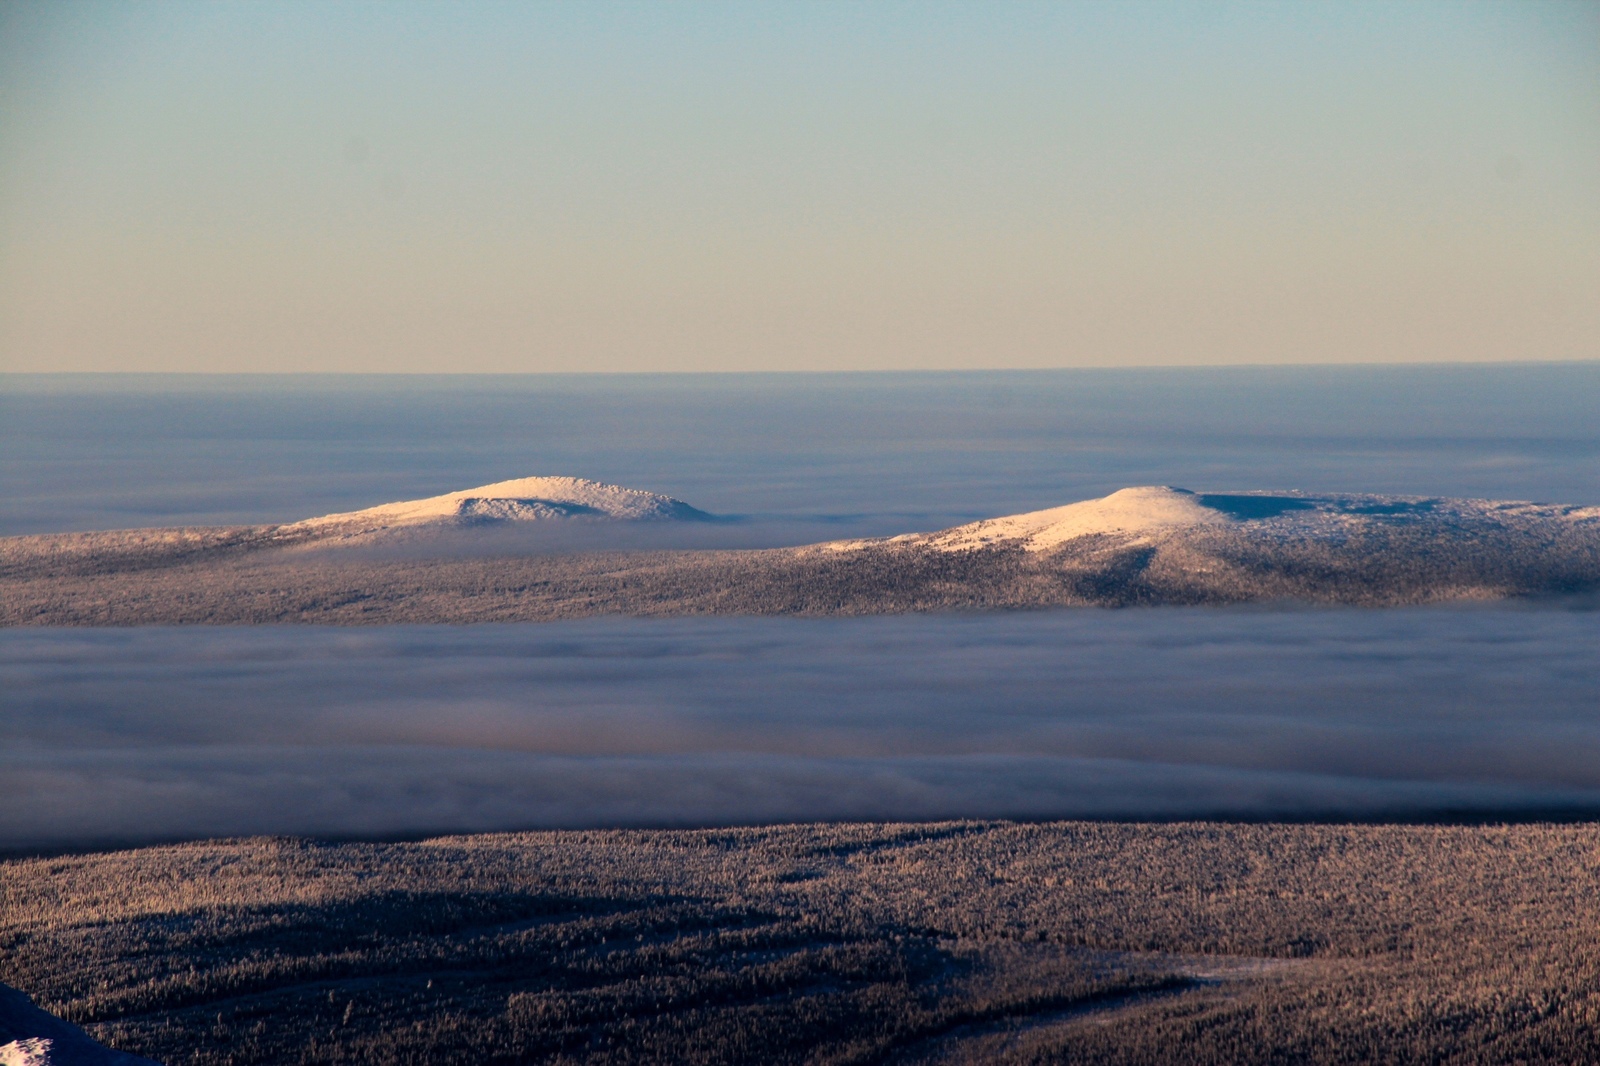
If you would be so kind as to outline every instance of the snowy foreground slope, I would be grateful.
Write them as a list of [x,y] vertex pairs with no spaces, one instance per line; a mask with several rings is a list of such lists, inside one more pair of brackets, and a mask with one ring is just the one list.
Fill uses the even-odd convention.
[[79,1028],[38,1008],[26,994],[0,983],[0,1066],[158,1066],[152,1060],[112,1050],[96,1042]]
[[399,530],[466,529],[524,521],[640,521],[710,517],[668,497],[573,479],[541,477],[279,526],[62,535],[0,539],[0,622],[10,625],[283,622],[363,623],[539,620],[601,614],[869,614],[920,611],[1285,601],[1389,605],[1600,592],[1600,507],[1352,494],[1197,493],[1165,486],[1129,488],[1098,499],[926,533],[766,550],[626,551],[529,554],[461,552],[458,537],[435,553],[398,558],[301,550],[327,543],[371,543]]

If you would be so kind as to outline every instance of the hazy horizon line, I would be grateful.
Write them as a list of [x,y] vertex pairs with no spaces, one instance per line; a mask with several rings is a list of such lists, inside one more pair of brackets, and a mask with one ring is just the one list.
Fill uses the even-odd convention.
[[1053,366],[837,368],[817,369],[670,369],[516,370],[265,370],[0,370],[0,379],[23,378],[351,378],[662,377],[704,377],[945,376],[989,374],[1044,374],[1078,371],[1146,372],[1150,371],[1232,369],[1303,369],[1510,368],[1600,366],[1600,355],[1589,357],[1560,357],[1544,359],[1442,359],[1346,361],[1254,361],[1203,363],[1083,363]]

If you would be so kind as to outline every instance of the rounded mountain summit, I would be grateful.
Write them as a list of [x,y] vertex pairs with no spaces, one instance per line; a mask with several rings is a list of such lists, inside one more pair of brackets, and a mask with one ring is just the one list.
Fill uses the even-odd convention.
[[383,504],[357,511],[327,515],[282,527],[285,532],[384,528],[575,519],[638,521],[682,520],[703,521],[713,517],[673,497],[575,477],[547,476],[509,480],[427,498]]

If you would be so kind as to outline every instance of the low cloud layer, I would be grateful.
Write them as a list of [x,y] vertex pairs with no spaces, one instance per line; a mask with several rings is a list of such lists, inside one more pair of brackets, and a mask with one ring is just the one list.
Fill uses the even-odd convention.
[[712,824],[795,819],[974,816],[1323,817],[1600,809],[1600,668],[1593,611],[1501,608],[1385,611],[1145,610],[972,617],[607,621],[531,626],[0,631],[0,763],[9,795],[0,810],[0,848],[44,847],[263,832],[368,835],[547,826]]

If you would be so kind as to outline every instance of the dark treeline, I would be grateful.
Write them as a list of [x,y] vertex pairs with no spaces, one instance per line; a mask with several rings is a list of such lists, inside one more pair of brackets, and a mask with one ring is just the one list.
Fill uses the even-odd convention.
[[0,864],[0,978],[117,1048],[177,1064],[529,1062],[592,1063],[1486,1063],[1600,1061],[1600,828],[1593,823],[1486,826],[949,823],[926,825],[808,825],[745,830],[572,832],[451,838],[404,844],[327,844],[256,838]]

